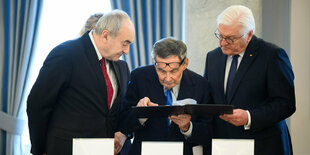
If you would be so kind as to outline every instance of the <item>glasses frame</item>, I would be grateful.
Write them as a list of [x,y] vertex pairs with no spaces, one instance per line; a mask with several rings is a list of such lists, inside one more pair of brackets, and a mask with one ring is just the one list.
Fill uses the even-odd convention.
[[[185,58],[180,61],[182,62],[172,62],[168,63],[162,62],[157,62],[155,59],[154,64],[157,69],[158,67],[158,63],[162,63],[165,64],[165,67],[162,67],[165,68],[168,66],[170,67],[168,68],[174,69],[178,69],[184,62],[186,58],[185,56]],[[176,63],[180,65],[176,68],[173,68],[169,65],[171,64],[174,63]]]
[[219,40],[221,41],[224,40],[229,44],[232,44],[236,41],[240,39],[246,35],[247,33],[244,34],[239,37],[233,38],[231,36],[229,37],[223,37],[223,35],[218,32],[218,28],[214,33],[215,37]]

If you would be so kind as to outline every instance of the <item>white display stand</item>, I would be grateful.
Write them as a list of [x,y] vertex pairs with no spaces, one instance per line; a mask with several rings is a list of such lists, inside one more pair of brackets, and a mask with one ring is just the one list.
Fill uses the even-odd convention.
[[73,141],[73,149],[72,154],[75,155],[98,155],[102,154],[107,155],[113,155],[114,153],[114,139],[112,138],[74,138]]
[[183,142],[142,142],[142,148],[141,155],[183,155]]
[[233,155],[254,155],[254,139],[212,139],[212,155],[228,155],[226,154]]

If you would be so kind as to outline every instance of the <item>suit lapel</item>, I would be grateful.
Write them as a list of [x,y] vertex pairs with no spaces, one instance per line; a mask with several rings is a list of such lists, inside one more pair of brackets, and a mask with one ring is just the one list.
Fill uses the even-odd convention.
[[[90,68],[94,73],[96,77],[97,82],[95,83],[98,83],[102,93],[103,93],[102,96],[104,97],[105,103],[107,103],[107,95],[106,86],[104,78],[98,57],[95,50],[93,45],[88,35],[88,33],[85,33],[82,37],[85,48],[85,53],[89,63],[90,63]],[[108,104],[106,104],[100,103],[101,104],[97,104],[98,108],[102,110],[103,111],[108,111]]]
[[230,103],[235,94],[238,87],[245,74],[255,59],[258,54],[259,54],[256,49],[258,48],[258,44],[256,42],[256,38],[254,35],[248,46],[243,57],[235,76],[232,86],[232,96],[229,100],[228,98],[228,103]]
[[177,100],[180,100],[185,98],[192,95],[190,93],[194,92],[190,89],[194,88],[189,76],[188,75],[188,69],[187,69],[185,70],[184,70],[181,81],[180,82],[180,87],[179,92],[177,98]]
[[225,101],[225,97],[224,93],[225,95],[224,84],[225,72],[227,59],[227,55],[223,54],[221,50],[222,55],[221,53],[219,70],[218,74],[220,74],[216,77],[220,77],[218,81],[218,83],[219,87],[217,87],[221,90],[218,90],[222,93],[219,93],[223,96],[221,96],[224,101]]
[[158,100],[156,101],[151,101],[154,102],[158,102],[156,103],[160,105],[164,105],[166,104],[165,101],[164,89],[163,85],[160,84],[158,76],[156,72],[156,70],[154,66],[152,65],[150,69],[151,69],[150,74],[147,74],[146,76],[148,80],[147,80],[148,82],[146,84],[146,88],[148,88],[149,93],[147,94],[151,94],[153,95],[148,97],[152,98],[156,98]]
[[109,61],[110,64],[110,68],[113,69],[117,82],[117,87],[118,85],[117,90],[118,88],[117,95],[112,106],[110,110],[112,111],[116,109],[114,108],[119,106],[114,106],[116,105],[113,105],[118,103],[117,99],[118,100],[120,99],[121,91],[122,91],[121,88],[122,88],[121,84],[120,80],[121,82],[121,77],[119,68],[117,62],[111,61]]
[[190,72],[188,69],[184,70],[180,84],[180,87],[178,95],[177,100],[183,100],[181,99],[191,98],[193,97],[193,93],[197,91],[193,89],[197,88],[196,87],[195,85],[197,84],[196,81],[192,80],[190,74],[189,76]]

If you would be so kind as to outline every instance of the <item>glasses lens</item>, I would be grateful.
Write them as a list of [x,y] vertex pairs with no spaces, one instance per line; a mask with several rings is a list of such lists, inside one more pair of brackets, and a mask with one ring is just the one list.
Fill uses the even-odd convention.
[[179,67],[180,65],[180,63],[176,62],[171,62],[173,63],[169,63],[170,68],[174,69]]
[[225,38],[225,41],[229,44],[231,44],[235,41],[233,39],[229,38]]
[[156,62],[155,65],[160,68],[165,68],[166,67],[166,63],[158,62]]
[[220,41],[225,40],[228,44],[232,44],[234,41],[232,38],[228,37],[229,38],[224,38],[221,34],[217,33],[215,33],[215,35]]

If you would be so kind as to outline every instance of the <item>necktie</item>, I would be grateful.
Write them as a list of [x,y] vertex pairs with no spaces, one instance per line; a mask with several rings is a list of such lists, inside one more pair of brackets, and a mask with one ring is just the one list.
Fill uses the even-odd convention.
[[234,55],[233,58],[229,72],[227,83],[226,90],[226,100],[228,104],[231,97],[232,93],[231,95],[232,91],[231,93],[231,88],[234,78],[234,77],[236,73],[238,63],[238,59],[239,55]]
[[[165,92],[166,105],[172,105],[172,98],[171,91],[167,89]],[[167,124],[169,130],[170,121],[168,117],[167,119]]]
[[106,86],[107,91],[108,103],[108,108],[110,109],[111,104],[113,95],[113,89],[112,84],[108,75],[106,66],[105,61],[105,60],[103,57],[100,61],[102,70],[104,75]]

